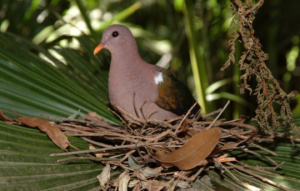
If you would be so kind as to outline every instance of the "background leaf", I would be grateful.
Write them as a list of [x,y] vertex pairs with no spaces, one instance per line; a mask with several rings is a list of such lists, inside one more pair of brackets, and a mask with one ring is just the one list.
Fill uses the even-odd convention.
[[[0,186],[0,190],[81,190],[88,190],[92,188],[96,188],[99,184],[96,176],[101,172],[102,166],[88,160],[66,164],[60,164],[56,162],[60,157],[49,157],[51,153],[63,152],[52,142],[51,142],[47,136],[37,130],[13,125],[11,125],[0,122]],[[69,137],[71,143],[83,149],[87,149],[87,143],[78,138]]]

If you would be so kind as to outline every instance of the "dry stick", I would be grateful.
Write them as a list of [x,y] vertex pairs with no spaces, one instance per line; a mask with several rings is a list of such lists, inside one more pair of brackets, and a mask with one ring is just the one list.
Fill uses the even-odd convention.
[[196,113],[191,120],[192,122],[197,121],[202,117],[201,110],[200,108]]
[[196,101],[193,105],[188,111],[182,119],[178,125],[175,131],[175,134],[177,134],[178,129],[179,129],[187,117],[198,103]]
[[178,116],[173,118],[172,118],[167,121],[168,123],[172,123],[176,121],[178,121],[182,119],[182,116]]
[[[86,134],[79,134],[65,133],[65,135],[69,136],[86,137],[103,137],[107,140],[119,140],[126,141],[134,143],[138,142],[137,141],[136,139],[139,139],[139,138],[134,138],[136,137],[130,138],[125,135],[125,136],[114,135],[112,134],[96,134],[98,133],[90,134],[92,133]],[[140,138],[141,139],[145,139],[144,137],[140,137]]]
[[272,185],[282,189],[288,191],[289,189],[285,187],[280,185],[273,181],[269,179],[264,177],[257,174],[255,174],[255,173],[245,169],[244,167],[236,165],[230,162],[226,162],[226,164],[242,172],[246,173],[263,181],[264,182],[268,183]]
[[243,119],[240,118],[236,118],[238,119],[234,119],[229,121],[224,121],[223,124],[227,124],[236,123],[242,123],[242,125],[244,121],[245,120],[241,121]]
[[277,157],[278,155],[278,154],[261,146],[254,143],[251,143],[250,146],[253,146],[265,151],[271,154],[272,155]]
[[[263,169],[268,169],[275,170],[280,169],[285,162],[282,162],[276,166],[272,167],[268,167],[256,166],[251,166],[242,162],[238,161],[235,162],[237,162],[243,166],[247,168],[255,170],[260,172],[265,173],[272,175],[278,175],[278,174],[268,171],[267,171]],[[230,162],[232,161],[228,161],[226,162]]]
[[190,177],[187,177],[178,173],[175,173],[175,177],[176,176],[187,181],[193,182],[200,174],[204,169],[204,167],[201,167],[195,174]]
[[63,162],[69,161],[72,160],[85,160],[100,161],[118,161],[119,159],[108,158],[104,158],[90,157],[70,157],[66,158],[57,160],[58,163]]
[[135,131],[131,128],[130,123],[126,123],[126,122],[123,117],[122,117],[114,111],[110,109],[110,111],[120,119],[123,125],[124,123],[125,127],[127,127],[130,131],[135,133]]
[[254,151],[250,150],[247,148],[241,150],[245,151],[243,152],[250,153],[257,156],[262,157],[268,160],[272,163],[277,166],[279,164],[277,162],[270,158],[264,155],[262,155]]
[[49,119],[56,120],[64,122],[73,122],[85,124],[90,124],[97,127],[97,126],[100,127],[106,128],[109,129],[119,130],[119,128],[117,127],[112,126],[108,126],[103,124],[91,121],[87,121],[78,119],[72,119],[64,118],[56,117],[48,116],[44,116]]
[[222,108],[221,108],[217,110],[202,116],[203,119],[209,118],[209,117],[219,113],[222,111]]
[[[203,125],[201,126],[209,125],[213,122],[211,121],[196,121],[198,122],[193,122],[193,124],[198,125]],[[221,125],[225,123],[221,120],[219,120],[215,122],[215,125]]]
[[68,135],[73,136],[92,136],[90,137],[97,136],[110,136],[119,137],[123,137],[131,139],[135,140],[133,142],[136,140],[133,139],[145,139],[145,138],[138,136],[122,133],[124,134],[114,132],[106,131],[101,132],[103,133],[97,132],[93,133],[89,132],[84,132],[84,131],[81,133],[68,133]]
[[233,126],[239,126],[239,127],[252,129],[252,131],[257,131],[257,128],[255,126],[248,124],[233,122],[234,123],[230,122],[231,123],[227,122],[229,123],[225,123]]
[[143,108],[145,104],[150,100],[146,99],[143,103],[140,108],[140,111],[144,120],[144,124],[147,123],[147,119],[143,111]]
[[111,105],[118,110],[123,114],[127,116],[136,122],[138,122],[142,124],[144,123],[141,119],[136,117],[133,115],[129,113],[119,106],[115,105]]
[[163,137],[167,135],[172,133],[172,129],[171,131],[170,129],[160,134],[155,136],[156,137],[147,139],[146,144],[149,144],[151,142],[155,142],[162,138]]
[[237,178],[230,170],[221,163],[214,159],[214,161],[218,166],[222,166],[220,167],[222,168],[234,179],[240,184],[243,185],[242,181]]
[[148,120],[155,114],[159,112],[157,111],[152,112],[149,116],[148,119]]
[[[94,129],[90,128],[86,127],[88,128],[83,128],[83,126],[79,125],[70,124],[64,123],[60,124],[59,123],[59,128],[65,131],[65,132],[67,131],[79,133],[94,133],[103,131],[107,131],[109,130],[106,129],[102,129],[104,128],[96,129],[96,128]],[[124,131],[119,130],[118,133],[122,133],[126,132]],[[110,131],[108,132],[115,132],[117,133],[116,131]]]
[[218,115],[209,126],[207,129],[211,128],[214,124],[219,118],[221,115],[225,110],[230,103],[230,101],[229,99],[221,111]]
[[135,98],[136,94],[134,91],[133,98],[133,104],[135,113],[138,118],[140,118],[136,108]]
[[[137,144],[133,144],[129,145],[115,146],[113,146],[110,148],[105,148],[90,150],[86,150],[78,151],[63,153],[54,153],[49,155],[52,156],[65,156],[77,154],[83,154],[99,152],[111,150],[124,149],[129,149],[137,147],[141,147],[145,146],[145,144],[141,144],[135,145]],[[149,146],[154,145],[162,145],[166,143],[164,142],[160,142],[156,143],[149,143],[148,147]]]
[[92,140],[85,137],[82,137],[80,138],[92,144],[103,147],[108,148],[112,147],[110,146],[112,145],[109,145],[95,141]]
[[[141,158],[145,161],[147,161],[147,160],[142,154],[139,148],[137,147],[136,146],[136,150]],[[138,143],[137,142],[137,144],[138,144]]]
[[119,161],[120,164],[124,161],[129,157],[129,155],[133,154],[135,151],[136,150],[132,150],[128,152],[127,152],[124,157],[120,160]]

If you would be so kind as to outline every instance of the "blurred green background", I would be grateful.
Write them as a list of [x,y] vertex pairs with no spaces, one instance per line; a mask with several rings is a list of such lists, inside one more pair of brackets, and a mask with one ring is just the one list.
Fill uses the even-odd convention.
[[[89,35],[94,43],[100,42],[102,31],[112,23],[119,23],[127,25],[132,31],[138,42],[141,56],[150,63],[157,64],[170,70],[182,81],[186,83],[207,113],[223,106],[228,99],[234,100],[225,113],[226,117],[232,118],[241,115],[253,116],[256,102],[256,96],[240,95],[238,87],[240,73],[237,65],[231,67],[224,72],[219,71],[228,56],[228,51],[227,43],[230,36],[228,32],[232,18],[229,6],[231,1],[203,0],[194,1],[188,0],[168,0],[162,1],[146,0],[140,1],[128,0],[124,1],[118,0],[75,0],[71,1],[51,0],[0,0],[0,29],[2,33],[12,33],[26,38],[48,50],[55,57],[61,59],[53,48],[60,47],[82,50],[76,36]],[[255,35],[260,39],[264,49],[269,55],[268,66],[285,91],[288,93],[293,90],[300,90],[300,59],[299,55],[300,17],[299,7],[300,1],[296,0],[281,1],[277,0],[265,1],[263,6],[258,12],[254,23]],[[107,71],[109,67],[109,53],[105,51],[104,61],[97,66],[103,71]],[[295,113],[300,113],[300,107],[294,99],[291,103]],[[241,45],[237,44],[237,58],[241,52]]]

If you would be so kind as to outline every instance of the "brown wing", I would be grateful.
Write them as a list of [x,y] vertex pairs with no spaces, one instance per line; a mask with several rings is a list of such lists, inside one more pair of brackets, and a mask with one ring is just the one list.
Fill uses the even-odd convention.
[[[158,67],[158,71],[163,73],[163,82],[159,84],[158,85],[158,90],[159,96],[155,103],[160,107],[164,109],[172,112],[178,115],[182,115],[186,113],[193,105],[196,102],[194,98],[187,87],[181,82],[175,78],[175,76],[170,72],[164,69]],[[197,103],[197,105],[193,110],[193,112],[199,111],[200,107]]]

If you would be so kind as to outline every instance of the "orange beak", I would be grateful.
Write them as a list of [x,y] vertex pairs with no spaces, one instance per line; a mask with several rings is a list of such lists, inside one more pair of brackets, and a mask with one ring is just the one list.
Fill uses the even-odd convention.
[[99,44],[94,50],[93,54],[95,55],[100,52],[103,47],[103,44]]

